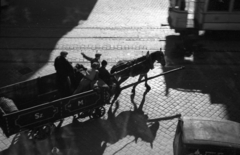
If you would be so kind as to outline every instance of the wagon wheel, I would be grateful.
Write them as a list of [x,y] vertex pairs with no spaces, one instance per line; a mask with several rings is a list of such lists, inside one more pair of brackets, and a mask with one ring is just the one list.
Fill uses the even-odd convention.
[[101,107],[95,108],[89,116],[90,118],[94,118],[94,119],[102,117],[105,113],[105,109],[102,105]]
[[91,111],[90,110],[87,110],[80,112],[77,114],[79,116],[76,118],[84,118],[90,115],[91,113]]
[[50,134],[51,136],[51,134],[54,130],[56,126],[53,124],[48,124],[37,128],[33,130],[31,134],[33,139],[36,139],[41,140],[47,138]]

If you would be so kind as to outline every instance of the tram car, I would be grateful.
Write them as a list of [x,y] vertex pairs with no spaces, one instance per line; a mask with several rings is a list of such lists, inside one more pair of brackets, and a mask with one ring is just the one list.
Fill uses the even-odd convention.
[[4,87],[0,88],[0,126],[4,134],[8,137],[14,134],[19,133],[23,131],[31,131],[35,136],[42,130],[46,130],[56,122],[62,120],[67,117],[72,116],[83,118],[88,116],[94,118],[98,118],[104,115],[105,111],[104,105],[109,103],[110,98],[109,89],[104,85],[100,87],[96,90],[85,91],[81,93],[61,98],[58,92],[56,84],[56,73],[41,77],[35,79],[18,83]]
[[170,2],[168,14],[168,22],[170,27],[181,34],[185,34],[191,32],[198,33],[199,30],[232,30],[236,31],[240,30],[240,0],[169,0]]
[[239,123],[227,120],[214,119],[199,117],[182,117],[178,122],[178,123],[173,144],[174,155],[240,155],[240,125]]

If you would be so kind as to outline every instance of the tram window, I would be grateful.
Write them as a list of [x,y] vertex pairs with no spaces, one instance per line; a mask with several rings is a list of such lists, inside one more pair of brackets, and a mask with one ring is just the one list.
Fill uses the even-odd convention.
[[240,11],[240,0],[235,0],[234,5],[234,6],[233,10],[236,11]]
[[208,9],[208,11],[229,11],[229,7],[230,3],[231,0],[209,0]]
[[175,8],[180,10],[184,11],[185,9],[186,4],[184,3],[186,3],[185,0],[175,0],[177,1],[172,1],[173,3],[172,2],[171,6],[174,6],[174,2],[175,2]]

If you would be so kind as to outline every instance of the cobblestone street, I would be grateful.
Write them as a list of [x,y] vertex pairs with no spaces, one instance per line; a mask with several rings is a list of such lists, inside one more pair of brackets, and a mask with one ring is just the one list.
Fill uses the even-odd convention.
[[[196,41],[203,46],[204,50],[187,57],[178,57],[174,45],[182,39],[177,34],[167,26],[160,26],[167,23],[168,0],[159,1],[155,0],[148,1],[140,0],[100,0],[96,1],[91,0],[92,5],[85,6],[86,10],[77,5],[68,4],[59,19],[51,19],[45,21],[41,18],[35,23],[29,14],[29,23],[25,22],[28,18],[17,18],[18,10],[26,10],[30,3],[23,6],[17,3],[13,5],[9,12],[5,12],[6,18],[2,18],[0,38],[0,86],[6,86],[14,83],[37,78],[55,72],[53,62],[62,50],[69,51],[68,60],[89,67],[89,63],[80,55],[81,51],[92,57],[98,49],[102,54],[102,58],[109,62],[108,70],[119,60],[126,59],[133,59],[145,55],[148,51],[152,52],[163,48],[167,65],[163,67],[156,62],[154,69],[149,72],[148,76],[151,77],[185,65],[185,69],[161,76],[148,81],[151,91],[147,94],[143,108],[144,113],[151,119],[160,118],[180,114],[184,116],[191,116],[224,119],[240,122],[239,92],[240,88],[239,80],[240,76],[239,68],[240,50],[239,40],[218,40],[201,37]],[[86,155],[90,154],[107,155],[173,155],[173,140],[178,120],[174,119],[159,122],[159,126],[153,123],[149,123],[155,132],[153,144],[138,138],[137,143],[133,135],[125,135],[120,139],[114,138],[108,112],[101,119],[95,120],[82,119],[76,127],[72,122],[72,118],[66,118],[60,132],[53,135],[69,150],[69,154],[81,154]],[[9,138],[0,133],[0,146],[1,154],[11,155],[20,154],[22,148],[35,147],[39,150],[49,150],[51,138],[35,142],[23,136],[14,135]],[[125,114],[134,108],[130,99],[131,87],[123,91],[119,97],[119,107],[115,115]],[[139,106],[146,88],[142,82],[136,89],[135,101]],[[127,79],[123,86],[137,81],[137,77]],[[87,18],[82,16],[88,13]],[[30,154],[35,154],[29,149]],[[109,106],[105,105],[107,111]],[[41,5],[46,5],[42,1]]]

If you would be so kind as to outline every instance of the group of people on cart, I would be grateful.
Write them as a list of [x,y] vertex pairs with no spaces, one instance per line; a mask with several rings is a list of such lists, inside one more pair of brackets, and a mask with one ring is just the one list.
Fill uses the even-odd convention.
[[108,64],[106,60],[104,60],[100,61],[101,55],[101,53],[97,52],[96,53],[94,58],[90,57],[83,53],[81,53],[83,57],[91,63],[91,67],[86,69],[83,65],[79,64],[78,64],[74,67],[73,67],[71,62],[69,62],[66,58],[68,54],[69,53],[65,51],[61,51],[59,56],[56,57],[54,62],[54,66],[56,71],[57,79],[56,83],[61,96],[61,97],[65,97],[73,94],[77,94],[87,90],[87,89],[96,87],[100,86],[111,87],[111,76],[109,72],[106,68]]

